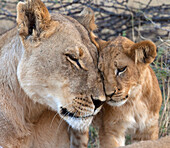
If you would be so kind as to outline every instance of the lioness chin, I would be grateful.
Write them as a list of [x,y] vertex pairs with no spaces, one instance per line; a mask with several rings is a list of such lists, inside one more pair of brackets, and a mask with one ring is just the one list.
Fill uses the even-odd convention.
[[[91,41],[87,31],[82,25],[72,18],[59,14],[54,14],[50,15],[44,4],[39,0],[28,0],[25,2],[19,2],[17,6],[17,28],[15,28],[1,36],[0,49],[0,123],[2,123],[0,127],[0,145],[4,147],[39,147],[57,147],[68,148],[68,138],[66,132],[67,131],[65,122],[61,125],[59,120],[62,118],[74,129],[84,131],[88,128],[94,116],[100,109],[105,99],[102,82],[97,67],[97,49]],[[59,142],[59,139],[62,137],[62,142]],[[57,128],[62,131],[57,132]],[[61,132],[64,132],[61,137]]]

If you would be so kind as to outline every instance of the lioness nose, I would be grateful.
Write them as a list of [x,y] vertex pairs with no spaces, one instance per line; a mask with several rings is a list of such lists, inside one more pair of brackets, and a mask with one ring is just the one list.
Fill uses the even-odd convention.
[[91,98],[95,107],[94,111],[102,105],[105,101],[101,101],[98,99],[94,99],[92,95],[91,94]]

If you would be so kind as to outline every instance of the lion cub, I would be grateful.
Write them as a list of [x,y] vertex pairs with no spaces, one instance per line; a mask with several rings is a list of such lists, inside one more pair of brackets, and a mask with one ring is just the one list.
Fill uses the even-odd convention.
[[102,111],[99,116],[102,123],[99,125],[100,131],[100,143],[101,147],[116,147],[125,145],[125,134],[131,134],[132,140],[136,141],[145,140],[153,140],[158,138],[158,134],[159,130],[158,125],[159,111],[161,106],[162,98],[161,92],[159,86],[157,79],[154,73],[149,64],[152,63],[156,56],[156,47],[154,43],[150,41],[144,41],[137,43],[135,43],[128,39],[124,37],[119,36],[114,40],[107,42],[102,42],[98,41],[99,45],[99,62],[98,67],[102,74],[105,91],[107,98],[107,104],[105,104]]

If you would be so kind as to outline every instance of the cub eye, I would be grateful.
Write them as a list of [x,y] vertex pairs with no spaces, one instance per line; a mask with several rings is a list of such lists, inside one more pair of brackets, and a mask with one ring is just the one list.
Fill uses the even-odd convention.
[[126,71],[127,67],[126,65],[125,67],[121,68],[117,68],[117,72],[116,75],[120,75]]
[[80,64],[78,59],[73,55],[69,54],[64,54],[68,57],[66,58],[79,69],[79,68],[83,69],[82,68],[81,64]]

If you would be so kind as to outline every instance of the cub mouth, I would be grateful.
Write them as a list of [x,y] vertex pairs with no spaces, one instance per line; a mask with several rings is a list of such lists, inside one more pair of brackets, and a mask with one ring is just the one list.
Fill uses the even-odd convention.
[[126,95],[126,97],[119,100],[115,100],[111,98],[107,103],[112,106],[120,106],[124,104],[125,104],[128,99],[128,95]]
[[128,99],[128,95],[126,95],[126,97],[119,100],[115,100],[111,99],[110,101],[116,102],[120,102]]
[[81,116],[77,116],[75,111],[75,113],[73,113],[67,110],[67,108],[65,108],[61,107],[61,112],[60,110],[61,115],[66,116],[73,118],[80,118],[78,119],[84,118],[93,117],[93,115]]

